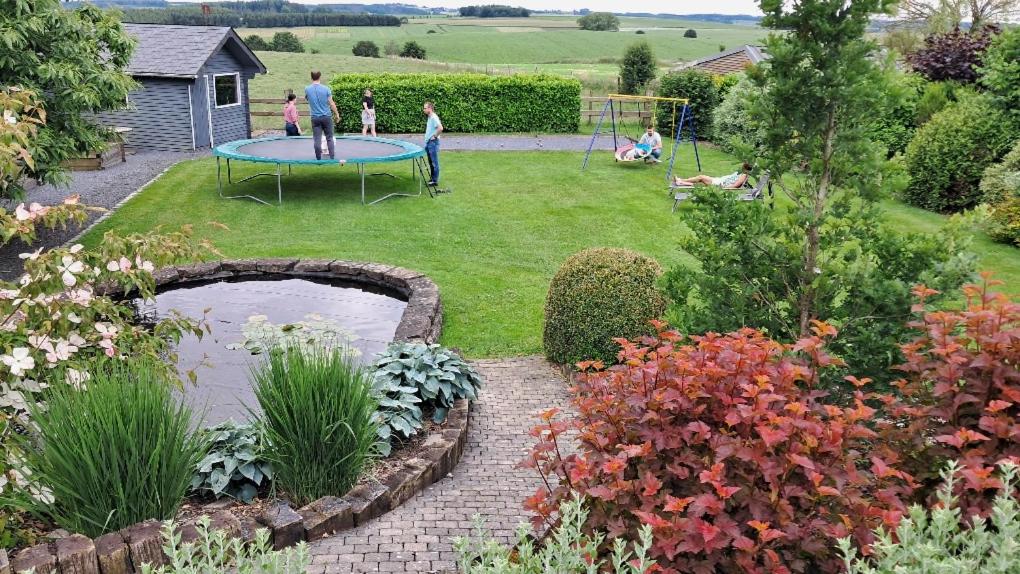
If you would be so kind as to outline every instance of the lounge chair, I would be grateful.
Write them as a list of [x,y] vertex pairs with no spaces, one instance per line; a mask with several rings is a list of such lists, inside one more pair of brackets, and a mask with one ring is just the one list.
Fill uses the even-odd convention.
[[[763,199],[767,188],[769,197],[773,196],[773,191],[770,182],[770,178],[768,174],[763,174],[757,180],[756,184],[752,187],[747,184],[742,188],[734,190],[740,194],[735,198],[741,201],[753,201]],[[690,189],[695,186],[678,186],[674,184],[670,186],[670,191],[674,192],[674,202],[672,208],[673,213],[680,202],[692,198],[691,192],[676,192],[677,189]]]

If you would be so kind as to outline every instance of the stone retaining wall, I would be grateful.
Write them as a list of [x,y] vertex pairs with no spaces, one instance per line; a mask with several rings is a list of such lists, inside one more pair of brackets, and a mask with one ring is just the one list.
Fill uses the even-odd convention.
[[[425,439],[423,456],[405,461],[403,467],[380,483],[359,485],[342,497],[326,496],[297,509],[282,501],[264,511],[257,519],[235,516],[228,510],[209,513],[211,528],[225,530],[230,537],[239,537],[247,542],[253,540],[257,529],[268,528],[272,547],[279,549],[320,538],[361,525],[394,509],[426,487],[448,475],[458,463],[466,445],[470,408],[470,401],[461,399],[450,409],[445,429],[434,431]],[[151,520],[93,539],[77,534],[22,550],[10,562],[4,550],[0,550],[0,574],[25,573],[34,568],[36,574],[129,574],[141,571],[141,564],[164,565],[167,559],[162,550],[161,522]],[[177,526],[183,542],[194,541],[197,536],[195,525],[199,517]]]
[[[459,461],[466,443],[471,402],[461,399],[450,410],[445,428],[434,431],[425,439],[423,456],[405,461],[403,467],[380,483],[359,485],[342,497],[324,497],[296,510],[284,501],[274,505],[257,518],[238,518],[228,511],[210,512],[211,528],[224,530],[231,536],[252,541],[258,528],[268,528],[274,548],[284,548],[305,540],[312,540],[363,524],[395,508],[424,488],[450,473]],[[385,265],[338,260],[260,259],[256,260],[227,260],[163,268],[154,272],[157,288],[165,288],[189,282],[269,274],[359,282],[395,291],[408,300],[394,337],[394,341],[432,343],[438,340],[442,325],[442,309],[438,288],[429,278],[413,270]],[[167,560],[162,550],[161,522],[151,520],[93,539],[77,534],[25,549],[9,560],[5,551],[0,549],[0,574],[23,573],[35,568],[35,574],[128,574],[140,571],[143,563],[162,565]],[[177,527],[184,543],[196,539],[195,518]]]

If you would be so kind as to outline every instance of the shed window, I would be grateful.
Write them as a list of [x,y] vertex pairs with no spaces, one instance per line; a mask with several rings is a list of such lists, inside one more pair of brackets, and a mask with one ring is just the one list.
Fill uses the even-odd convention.
[[228,74],[224,75],[214,75],[215,99],[216,107],[222,107],[236,105],[240,103],[239,90],[239,74]]

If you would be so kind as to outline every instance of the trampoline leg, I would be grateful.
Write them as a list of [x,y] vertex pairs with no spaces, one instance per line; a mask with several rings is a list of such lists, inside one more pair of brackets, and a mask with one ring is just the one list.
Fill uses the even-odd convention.
[[216,157],[217,171],[217,188],[218,194],[222,199],[223,195],[222,193],[221,172],[221,161],[219,156]]
[[282,178],[281,169],[281,164],[277,163],[276,175],[278,192],[278,205],[282,205],[282,187],[281,176]]
[[359,163],[359,170],[361,178],[361,199],[363,206],[365,203],[365,168],[363,163]]

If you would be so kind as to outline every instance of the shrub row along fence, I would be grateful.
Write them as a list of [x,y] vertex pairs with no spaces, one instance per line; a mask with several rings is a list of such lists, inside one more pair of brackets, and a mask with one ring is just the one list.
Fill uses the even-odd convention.
[[[595,96],[589,89],[585,95],[579,96],[578,124],[592,125],[597,122],[606,100],[606,96]],[[272,117],[279,118],[281,127],[283,122],[281,108],[286,102],[286,95],[293,91],[288,91],[283,98],[250,98],[252,122],[256,126],[255,118]],[[652,117],[652,104],[649,102],[627,103],[625,109],[614,108],[617,123],[629,126],[638,124]],[[357,90],[358,98],[341,98],[338,94],[335,98],[343,116],[341,129],[348,131],[360,131],[360,90]],[[419,116],[412,119],[418,123],[412,129],[394,130],[384,116],[389,113],[389,107],[383,107],[388,99],[382,98],[376,93],[376,104],[380,111],[378,128],[380,132],[395,133],[399,131],[414,132],[423,130],[425,119]],[[466,132],[471,130],[455,129],[447,117],[446,102],[437,99],[437,107],[447,130]],[[307,102],[302,96],[295,100],[301,108],[303,117],[308,117]],[[553,131],[566,132],[575,131],[576,127],[572,129],[551,130],[535,129],[520,131]],[[416,112],[420,108],[423,98],[410,109]],[[356,99],[355,108],[345,107]],[[511,131],[509,130],[473,130],[477,131]],[[263,121],[258,125],[266,125]],[[609,121],[608,115],[605,121]]]

